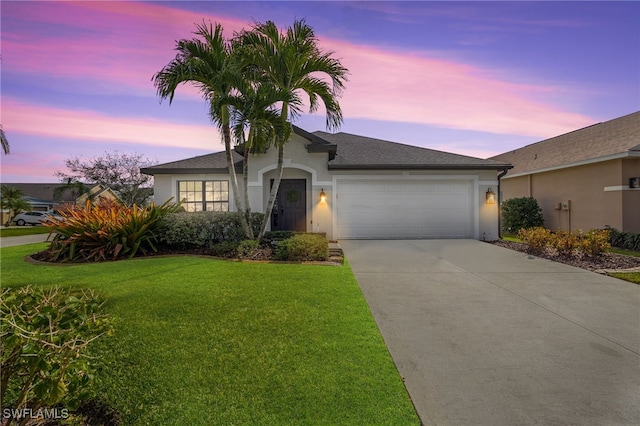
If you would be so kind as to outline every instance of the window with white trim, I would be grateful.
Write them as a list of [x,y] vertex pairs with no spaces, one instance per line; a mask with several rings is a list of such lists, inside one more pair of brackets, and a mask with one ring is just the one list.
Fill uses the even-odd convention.
[[182,201],[182,205],[187,212],[206,211],[229,211],[229,182],[222,180],[214,180],[210,181],[178,181],[178,199]]

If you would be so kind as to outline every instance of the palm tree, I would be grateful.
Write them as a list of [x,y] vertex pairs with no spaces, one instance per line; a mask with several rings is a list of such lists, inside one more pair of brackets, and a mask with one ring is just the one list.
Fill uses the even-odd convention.
[[74,200],[83,195],[84,194],[89,194],[89,198],[93,201],[90,192],[90,188],[86,185],[78,180],[71,177],[67,177],[65,181],[59,186],[54,189],[53,195],[54,199],[61,199],[65,192],[69,191]]
[[[244,68],[260,75],[261,81],[270,83],[285,96],[280,105],[280,114],[282,119],[288,122],[296,118],[301,114],[304,103],[302,93],[306,94],[309,100],[309,113],[317,111],[321,100],[326,112],[326,126],[329,130],[339,127],[343,120],[341,108],[337,100],[346,82],[348,71],[338,60],[332,57],[333,52],[324,52],[319,48],[317,39],[311,27],[306,24],[305,20],[298,20],[282,34],[272,21],[255,24],[251,31],[243,31],[237,36],[245,49]],[[278,148],[278,162],[276,176],[267,205],[264,221],[258,238],[262,238],[268,225],[275,200],[282,177],[284,166],[284,146],[289,139],[292,129],[290,124],[282,127],[276,141]],[[319,77],[319,74],[329,78],[331,84]]]
[[[250,158],[253,153],[261,153],[276,142],[278,135],[282,133],[282,127],[286,125],[279,112],[274,106],[278,102],[282,102],[282,95],[269,84],[258,84],[254,83],[243,84],[232,101],[231,118],[233,125],[232,130],[236,144],[236,150],[243,154],[243,163],[245,216],[248,223],[252,224],[250,205],[248,195],[248,170]],[[254,238],[252,226],[249,238]]]
[[4,154],[9,154],[10,150],[10,146],[7,138],[3,129],[2,125],[0,125],[0,140]]
[[[168,97],[171,104],[176,90],[179,85],[188,83],[196,86],[210,106],[210,117],[221,131],[223,138],[235,205],[240,212],[245,211],[240,198],[236,173],[231,148],[230,115],[230,103],[235,87],[235,83],[241,77],[240,73],[235,72],[231,55],[232,50],[229,41],[223,36],[221,24],[207,25],[203,23],[196,26],[195,35],[202,38],[184,39],[177,41],[175,50],[177,50],[176,57],[151,79],[162,101]],[[250,227],[246,221],[245,215],[241,213],[240,217],[243,231],[248,238],[251,233]]]
[[13,218],[19,213],[30,209],[31,205],[27,201],[23,199],[24,193],[19,189],[5,185],[0,186],[0,208],[9,210],[9,216],[5,226],[9,226]]

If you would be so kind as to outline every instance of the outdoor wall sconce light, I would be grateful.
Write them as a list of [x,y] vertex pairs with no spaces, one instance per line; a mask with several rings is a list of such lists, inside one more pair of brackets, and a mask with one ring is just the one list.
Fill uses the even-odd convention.
[[496,204],[496,194],[492,189],[491,187],[487,190],[486,195],[486,204]]
[[324,189],[322,189],[319,195],[321,204],[326,202],[326,192],[325,194]]

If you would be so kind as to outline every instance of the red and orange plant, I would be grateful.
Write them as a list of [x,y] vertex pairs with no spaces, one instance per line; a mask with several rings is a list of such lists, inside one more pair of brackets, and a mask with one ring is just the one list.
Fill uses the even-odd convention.
[[153,204],[147,207],[140,207],[136,205],[129,207],[113,201],[103,202],[98,205],[93,205],[89,200],[84,208],[75,207],[65,212],[61,212],[62,219],[51,218],[45,224],[50,230],[54,238],[44,256],[48,261],[65,262],[113,260],[125,257],[131,258],[141,251],[144,255],[151,250],[157,251],[155,244],[157,240],[157,226],[160,219],[169,213],[177,211],[180,206],[169,201],[159,206]]

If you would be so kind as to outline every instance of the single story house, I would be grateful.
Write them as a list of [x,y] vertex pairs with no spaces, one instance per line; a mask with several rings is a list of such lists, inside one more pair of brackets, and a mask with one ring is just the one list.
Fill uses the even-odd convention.
[[558,136],[492,157],[492,160],[513,164],[513,168],[501,181],[502,199],[528,196],[536,199],[543,212],[546,227],[553,230],[599,229],[608,225],[624,232],[640,232],[640,111]]
[[[498,208],[496,203],[487,202],[487,197],[494,194],[498,184],[498,172],[512,167],[507,163],[459,155],[345,133],[308,132],[294,126],[294,133],[285,148],[285,167],[270,225],[270,230],[290,230],[325,233],[330,240],[343,239],[473,238],[490,240],[498,238]],[[224,151],[144,168],[142,172],[154,176],[155,201],[161,203],[169,199],[182,200],[187,211],[216,210],[235,211]],[[276,175],[277,149],[271,147],[266,153],[252,155],[248,172],[248,195],[252,212],[264,212],[269,198],[270,189]],[[242,182],[242,156],[234,151],[235,167]]]
[[[49,212],[53,211],[64,210],[73,205],[78,205],[83,206],[89,196],[95,199],[105,198],[113,200],[117,198],[116,194],[109,188],[104,187],[99,184],[86,184],[89,192],[78,196],[73,189],[66,189],[62,191],[57,190],[65,184],[59,183],[3,183],[3,185],[20,190],[24,194],[22,198],[30,204],[32,211]],[[0,213],[1,223],[6,223],[7,217],[9,213],[8,210],[4,210]]]
[[94,203],[102,200],[117,201],[120,199],[111,188],[103,186],[99,184],[95,184],[89,188],[88,192],[82,194],[75,199],[75,205],[84,206],[90,198]]

